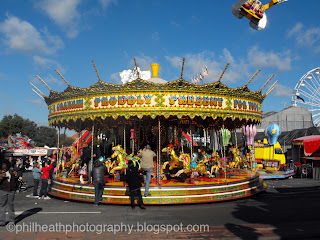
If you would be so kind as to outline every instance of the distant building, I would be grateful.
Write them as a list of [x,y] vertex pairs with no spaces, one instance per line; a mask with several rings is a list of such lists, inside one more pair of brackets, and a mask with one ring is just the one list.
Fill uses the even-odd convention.
[[268,112],[264,113],[263,112],[261,125],[256,126],[260,132],[264,131],[268,126],[272,124],[276,124],[280,126],[282,132],[292,131],[293,130],[300,129],[304,129],[312,127],[314,127],[312,116],[309,110],[302,106],[290,106],[286,108],[279,112]]

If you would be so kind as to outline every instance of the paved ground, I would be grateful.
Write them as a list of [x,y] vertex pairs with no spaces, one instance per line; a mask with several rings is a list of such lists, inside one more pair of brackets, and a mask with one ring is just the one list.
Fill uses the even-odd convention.
[[67,201],[60,199],[41,200],[25,197],[32,192],[31,173],[26,173],[25,178],[29,180],[30,187],[27,191],[16,195],[15,206],[17,218],[16,226],[0,227],[0,239],[117,239],[141,239],[142,235],[146,239],[289,239],[320,239],[320,180],[294,178],[282,180],[267,180],[268,187],[265,192],[250,198],[233,201],[205,204],[161,206],[148,206],[146,210],[137,209],[131,210],[130,206],[116,205],[103,205],[96,207],[88,203]]

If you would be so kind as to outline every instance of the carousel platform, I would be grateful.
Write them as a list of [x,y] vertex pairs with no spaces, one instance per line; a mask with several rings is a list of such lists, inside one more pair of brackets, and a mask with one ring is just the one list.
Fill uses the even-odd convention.
[[[265,190],[266,185],[257,173],[246,170],[236,171],[228,174],[227,178],[223,175],[214,178],[200,177],[186,180],[182,182],[176,179],[165,180],[161,180],[161,185],[154,180],[151,181],[151,185],[149,191],[151,196],[142,198],[146,205],[184,204],[203,203],[232,200],[249,197]],[[93,184],[80,184],[79,176],[71,176],[67,178],[60,175],[53,180],[53,185],[49,195],[60,198],[79,201],[90,202],[94,202],[94,188]],[[124,181],[120,181],[112,179],[106,178],[106,183],[103,194],[103,199],[102,203],[107,204],[130,204],[130,200],[127,188]],[[142,187],[142,194],[144,194],[144,187]]]
[[288,178],[295,175],[295,173],[293,169],[285,171],[259,171],[260,177],[260,178],[265,179],[283,179]]

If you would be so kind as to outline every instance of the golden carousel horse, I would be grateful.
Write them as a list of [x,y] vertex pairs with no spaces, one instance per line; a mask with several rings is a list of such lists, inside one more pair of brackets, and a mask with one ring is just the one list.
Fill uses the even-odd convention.
[[208,154],[204,153],[202,158],[198,164],[197,165],[195,169],[195,171],[199,173],[199,174],[206,175],[206,176],[211,178],[214,177],[211,172],[208,171],[206,165],[210,161],[210,156]]
[[211,168],[211,169],[210,173],[213,174],[213,173],[217,174],[218,172],[222,167],[220,160],[220,157],[218,152],[216,151],[214,151],[212,155],[211,160],[214,164]]
[[139,162],[140,158],[136,156],[134,157],[133,158],[133,154],[129,155],[125,155],[124,149],[120,146],[122,145],[118,145],[112,148],[113,152],[114,151],[112,155],[111,154],[111,158],[117,158],[117,163],[118,163],[116,167],[114,167],[113,168],[114,163],[108,163],[108,164],[110,168],[113,167],[111,170],[110,171],[111,175],[114,171],[118,170],[121,170],[127,167],[127,163],[130,159],[131,160],[135,163],[133,164],[138,164],[138,160]]
[[253,159],[254,161],[253,156],[251,152],[251,146],[248,146],[248,150],[249,150],[243,158],[243,164],[244,168],[247,168],[252,169]]
[[171,161],[168,161],[163,164],[162,171],[166,169],[168,164],[170,165],[169,170],[177,169],[181,169],[174,175],[177,177],[181,175],[183,173],[187,173],[191,171],[190,160],[190,155],[185,153],[180,154],[180,156],[178,157],[175,152],[173,147],[170,147],[170,146],[163,149],[162,148],[162,152],[164,152],[171,156]]
[[239,149],[235,148],[233,148],[232,151],[233,157],[233,161],[229,162],[228,167],[231,168],[236,168],[241,165],[242,161],[242,160],[239,153]]

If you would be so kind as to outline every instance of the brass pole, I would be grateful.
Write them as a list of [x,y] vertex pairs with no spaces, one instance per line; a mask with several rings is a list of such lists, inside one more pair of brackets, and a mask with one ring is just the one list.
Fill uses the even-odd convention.
[[159,136],[158,141],[159,139],[158,144],[158,152],[157,156],[158,154],[157,161],[157,171],[158,179],[158,183],[161,187],[161,183],[160,168],[160,164],[161,148],[161,129],[160,116],[158,119],[158,134]]
[[[91,167],[90,171],[92,172],[93,166],[93,162],[94,148],[93,150],[94,146],[94,120],[93,123],[92,130],[92,134],[91,149]],[[90,178],[89,181],[91,180],[92,181],[92,174],[91,172],[90,175],[91,179]]]

